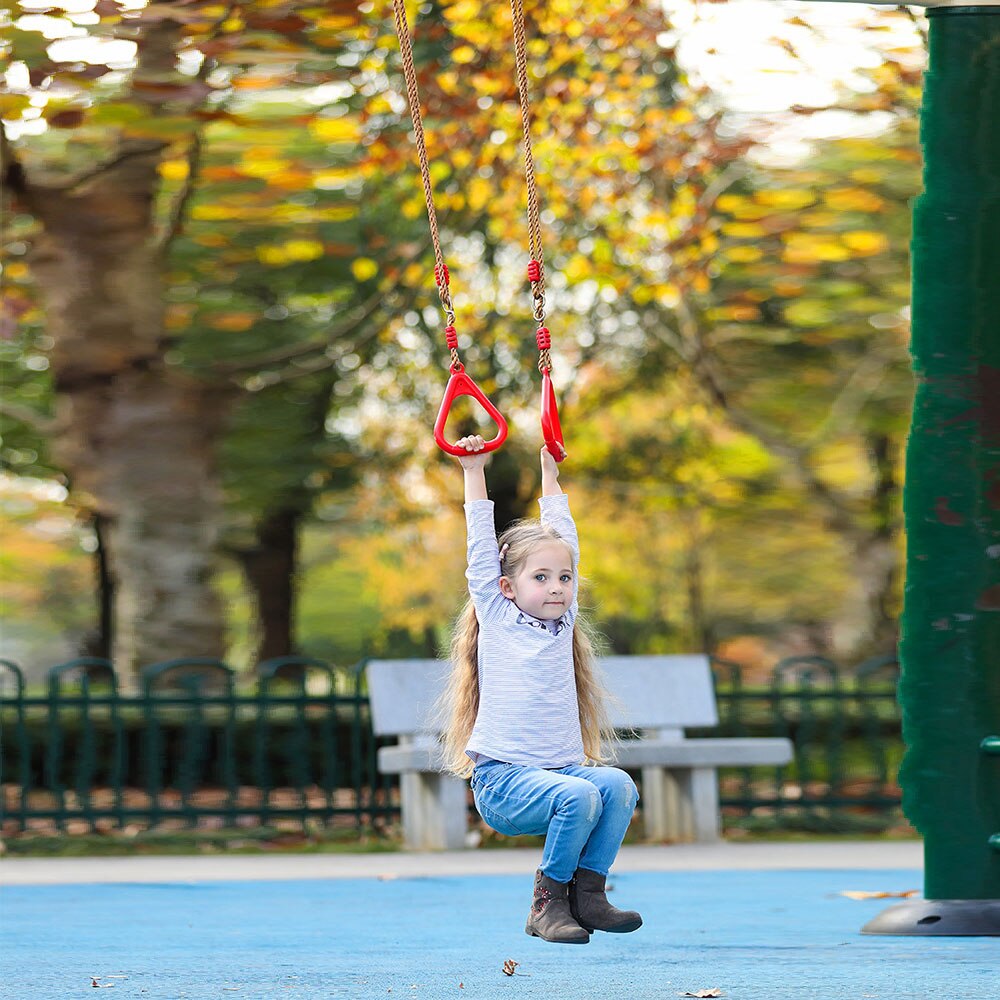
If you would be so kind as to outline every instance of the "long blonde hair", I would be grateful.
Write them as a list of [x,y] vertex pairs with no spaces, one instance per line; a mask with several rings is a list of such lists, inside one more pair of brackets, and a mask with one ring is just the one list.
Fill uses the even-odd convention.
[[[471,597],[459,613],[452,632],[450,647],[451,672],[438,707],[438,717],[442,724],[442,762],[445,769],[466,778],[473,770],[473,762],[465,753],[475,722],[479,706],[478,642],[480,627]],[[578,613],[573,624],[572,648],[580,727],[584,751],[588,760],[595,763],[606,763],[614,758],[615,735],[608,719],[606,705],[608,694],[600,680],[596,662],[597,632]],[[503,576],[510,578],[518,574],[531,553],[538,545],[555,540],[566,543],[553,529],[534,520],[515,522],[501,534],[497,544],[503,554],[500,569]]]

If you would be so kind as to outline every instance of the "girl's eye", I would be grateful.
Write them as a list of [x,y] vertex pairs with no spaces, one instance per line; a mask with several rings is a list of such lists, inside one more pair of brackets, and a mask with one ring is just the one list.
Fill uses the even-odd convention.
[[540,582],[544,582],[545,578],[544,574],[539,573],[535,575],[535,579]]
[[561,582],[567,583],[571,582],[572,577],[567,574],[564,574],[561,578]]

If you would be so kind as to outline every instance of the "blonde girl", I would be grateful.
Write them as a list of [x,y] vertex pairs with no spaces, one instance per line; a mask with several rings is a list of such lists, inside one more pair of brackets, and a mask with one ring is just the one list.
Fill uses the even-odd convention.
[[470,778],[477,808],[488,825],[504,835],[545,834],[546,840],[525,932],[551,942],[588,943],[591,931],[630,932],[642,925],[640,914],[611,906],[604,885],[639,798],[635,785],[625,771],[605,765],[610,738],[590,638],[578,615],[578,538],[566,497],[558,484],[558,466],[545,447],[541,450],[542,488],[540,521],[519,522],[496,538],[492,500],[488,499],[482,437],[472,435],[457,442],[468,454],[459,459],[464,471],[470,597],[455,628],[452,646],[452,672],[446,695],[444,749],[447,769]]

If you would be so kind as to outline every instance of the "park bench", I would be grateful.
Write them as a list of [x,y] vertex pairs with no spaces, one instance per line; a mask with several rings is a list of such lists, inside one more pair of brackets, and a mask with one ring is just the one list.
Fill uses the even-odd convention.
[[[687,737],[685,729],[718,726],[715,692],[707,655],[607,656],[600,660],[605,682],[613,697],[610,714],[616,729],[629,731],[618,750],[618,767],[640,772],[641,802],[645,838],[655,841],[714,841],[720,834],[718,767],[780,766],[792,760],[792,743],[784,738]],[[397,737],[398,745],[380,747],[377,760],[380,773],[399,775],[404,842],[408,848],[457,848],[467,845],[467,782],[439,770],[438,737],[429,716],[450,668],[445,659],[370,660],[366,666],[373,732],[378,737]]]

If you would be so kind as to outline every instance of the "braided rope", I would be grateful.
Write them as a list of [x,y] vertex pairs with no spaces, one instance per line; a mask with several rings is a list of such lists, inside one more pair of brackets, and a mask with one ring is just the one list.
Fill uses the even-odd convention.
[[[448,269],[443,258],[434,202],[427,150],[420,106],[420,101],[409,26],[405,10],[404,0],[392,0],[396,29],[400,47],[401,58],[406,84],[408,102],[417,151],[435,261],[434,273],[439,296],[446,315],[446,326],[454,329],[455,315],[449,287],[450,279]],[[461,365],[454,336],[449,336],[448,340],[453,368]]]
[[[531,140],[530,94],[528,78],[523,0],[511,0],[513,37],[514,41],[517,85],[520,105],[524,146],[524,159],[527,202],[527,216],[530,260],[528,271],[534,305],[533,314],[536,321],[541,325],[545,317],[545,278],[539,205]],[[544,373],[552,371],[549,349],[540,345],[539,370]]]

